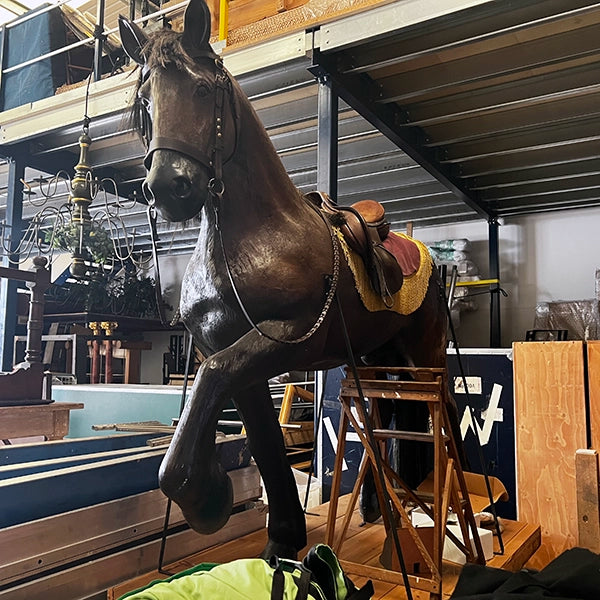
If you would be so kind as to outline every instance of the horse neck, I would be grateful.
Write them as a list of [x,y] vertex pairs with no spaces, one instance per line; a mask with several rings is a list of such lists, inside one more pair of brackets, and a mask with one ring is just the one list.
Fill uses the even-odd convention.
[[241,204],[239,205],[248,218],[252,212],[260,215],[268,214],[272,216],[277,214],[288,215],[304,211],[306,207],[301,195],[289,177],[268,135],[250,103],[246,101],[241,103],[240,128],[236,150],[229,172],[233,175],[234,182],[225,181],[229,194],[234,193]]

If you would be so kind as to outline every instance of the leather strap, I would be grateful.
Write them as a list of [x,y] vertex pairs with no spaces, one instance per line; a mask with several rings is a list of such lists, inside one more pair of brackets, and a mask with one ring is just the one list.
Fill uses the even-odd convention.
[[149,171],[151,164],[151,160],[153,152],[160,149],[172,150],[188,156],[196,160],[208,168],[211,168],[211,160],[209,156],[194,145],[178,138],[162,136],[160,137],[153,137],[150,141],[144,161],[144,165]]

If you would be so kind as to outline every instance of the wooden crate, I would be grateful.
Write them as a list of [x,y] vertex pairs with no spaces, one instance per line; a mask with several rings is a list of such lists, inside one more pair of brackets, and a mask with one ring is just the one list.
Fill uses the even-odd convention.
[[586,447],[586,415],[585,396],[584,345],[581,341],[564,342],[526,342],[513,344],[516,436],[518,520],[542,525],[542,544],[529,566],[539,569],[565,550],[577,545],[578,536],[576,483],[575,476],[575,454],[578,449]]

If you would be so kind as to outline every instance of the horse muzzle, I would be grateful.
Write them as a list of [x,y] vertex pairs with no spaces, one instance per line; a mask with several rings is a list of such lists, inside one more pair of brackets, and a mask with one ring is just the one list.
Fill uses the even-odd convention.
[[201,188],[199,180],[204,176],[194,163],[177,152],[167,150],[155,150],[148,161],[148,173],[143,185],[146,196],[154,202],[161,215],[170,221],[182,221],[192,218],[200,212],[206,198],[206,193],[201,194],[200,190],[206,190],[206,183]]

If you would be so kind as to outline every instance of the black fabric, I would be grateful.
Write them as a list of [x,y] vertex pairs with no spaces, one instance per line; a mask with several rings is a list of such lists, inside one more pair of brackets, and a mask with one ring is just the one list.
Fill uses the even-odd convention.
[[[65,28],[60,9],[57,8],[31,18],[5,31],[6,40],[5,45],[4,67],[8,68],[42,55],[66,45]],[[4,75],[2,83],[1,97],[2,111],[55,95],[55,89],[66,82],[66,53],[42,60]]]
[[273,580],[271,592],[271,600],[283,600],[285,583],[284,576],[283,572],[278,568],[273,572]]
[[584,548],[574,548],[563,553],[542,570],[538,572],[522,571],[515,573],[473,564],[466,564],[462,571],[451,599],[456,600],[526,600],[540,598],[554,598],[564,600],[600,600],[600,556]]
[[362,588],[358,589],[354,588],[351,592],[347,597],[347,600],[368,600],[372,598],[374,594],[374,589],[372,581],[368,580],[366,584]]

